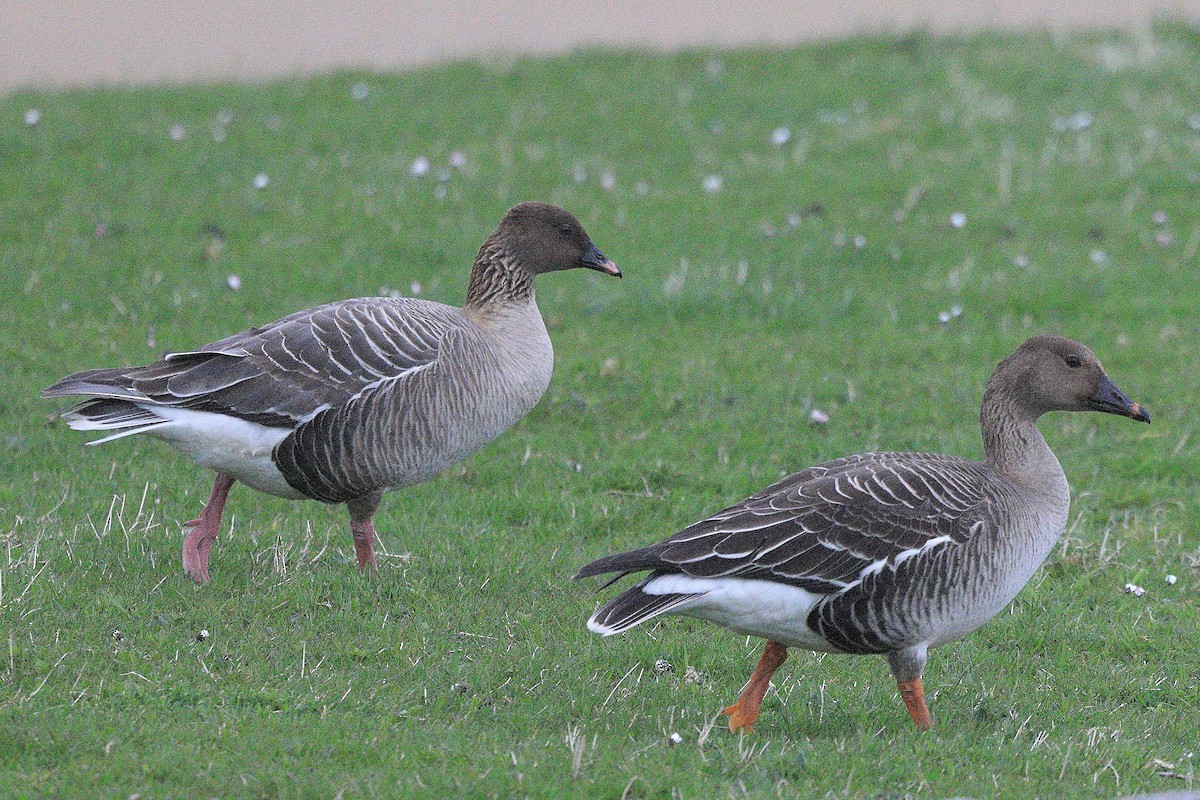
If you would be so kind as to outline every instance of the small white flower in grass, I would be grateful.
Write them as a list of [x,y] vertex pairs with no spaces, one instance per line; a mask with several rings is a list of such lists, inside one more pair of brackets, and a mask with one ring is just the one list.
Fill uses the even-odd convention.
[[217,114],[217,121],[220,126],[229,126],[233,120],[233,112],[227,109],[220,109]]
[[1156,243],[1161,246],[1169,246],[1173,243],[1173,238],[1172,234],[1166,231],[1161,231],[1156,234],[1155,239]]
[[1157,210],[1152,215],[1152,221],[1157,225],[1165,225],[1168,221],[1168,216],[1166,212],[1161,210]]
[[440,200],[445,198],[448,194],[446,186],[444,184],[440,184],[435,187],[434,192],[434,197]]
[[268,186],[270,181],[269,176],[265,173],[257,173],[253,179],[253,185],[255,189],[260,190],[264,189]]
[[952,318],[956,318],[962,315],[963,310],[961,305],[956,304],[950,309],[950,313]]
[[1191,130],[1200,132],[1200,114],[1194,114],[1188,117],[1187,124]]
[[351,87],[351,96],[356,101],[362,102],[368,98],[370,90],[367,84],[362,82],[356,82]]
[[1096,249],[1090,252],[1089,258],[1095,265],[1105,265],[1108,261],[1108,255],[1104,250]]
[[1146,589],[1133,583],[1127,583],[1124,588],[1125,592],[1133,595],[1137,597],[1141,597],[1146,594]]
[[413,281],[410,286],[410,290],[413,295],[420,295],[423,291],[423,285],[418,281]]
[[1168,585],[1174,585],[1178,582],[1178,577],[1173,574],[1169,574],[1165,576],[1165,580]]
[[428,173],[431,164],[428,158],[424,156],[420,156],[413,160],[410,166],[410,174],[414,177],[421,177]]
[[671,746],[675,746],[681,744],[683,741],[683,737],[677,732],[672,732],[668,738],[668,744]]
[[225,128],[215,124],[211,129],[212,140],[216,143],[222,143],[227,137],[227,133]]
[[573,166],[572,175],[572,179],[578,184],[584,183],[588,178],[588,174],[586,169],[581,165],[577,164]]
[[866,237],[862,235],[855,235],[853,241],[855,249],[862,249],[866,246],[867,242]]
[[781,126],[774,129],[772,132],[770,140],[772,145],[781,146],[785,144],[791,139],[791,129],[785,126]]
[[964,213],[958,211],[951,213],[949,220],[952,227],[956,229],[961,229],[966,225],[967,219]]
[[1087,112],[1078,112],[1069,116],[1056,118],[1052,123],[1052,129],[1057,133],[1078,132],[1085,130],[1091,126],[1094,120],[1093,115]]
[[947,311],[941,311],[938,315],[938,319],[940,323],[944,324],[948,324],[952,318],[951,312]]
[[666,295],[674,295],[679,294],[682,290],[686,281],[690,265],[688,259],[681,259],[680,268],[669,273],[663,283],[663,290]]
[[186,137],[187,133],[185,126],[178,123],[170,125],[169,134],[170,139],[174,141],[181,141]]
[[649,191],[649,184],[645,181],[638,181],[634,187],[635,194],[639,196],[645,196]]
[[611,171],[605,171],[601,174],[600,183],[602,188],[606,191],[611,191],[615,188],[617,181],[615,174]]
[[226,279],[226,283],[229,289],[233,291],[238,291],[242,286],[242,279],[236,274],[229,274]]
[[810,423],[816,425],[822,425],[827,424],[830,420],[830,416],[825,412],[819,409],[815,408],[810,412],[809,419]]
[[1027,255],[1023,254],[1018,254],[1013,261],[1014,265],[1020,268],[1024,269],[1029,267],[1031,262]]
[[196,638],[197,642],[203,642],[211,635],[207,629],[203,629],[197,633]]
[[454,150],[449,157],[449,162],[451,166],[457,169],[460,169],[466,165],[467,161],[466,155],[462,151]]
[[847,125],[850,121],[850,115],[843,111],[836,111],[827,109],[823,109],[818,112],[818,118],[824,123],[832,125]]
[[24,113],[24,121],[27,126],[35,126],[39,124],[41,120],[41,111],[37,108],[29,108]]
[[709,174],[704,177],[702,186],[704,191],[709,194],[714,194],[720,191],[723,187],[723,177],[715,174]]

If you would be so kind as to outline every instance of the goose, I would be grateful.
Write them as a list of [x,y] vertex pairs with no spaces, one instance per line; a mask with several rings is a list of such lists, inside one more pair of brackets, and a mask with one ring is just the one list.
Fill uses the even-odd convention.
[[588,621],[588,629],[609,637],[665,613],[693,616],[766,641],[760,662],[734,704],[724,709],[732,731],[752,731],[771,677],[793,647],[829,653],[884,654],[915,726],[921,731],[932,727],[921,679],[928,650],[963,637],[997,614],[1016,596],[1050,552],[1066,525],[1070,495],[1063,469],[1036,426],[1037,418],[1049,411],[1100,411],[1149,423],[1149,414],[1114,385],[1089,347],[1061,336],[1041,335],[1029,339],[997,366],[986,385],[980,413],[985,459],[982,463],[950,455],[915,453],[863,453],[823,463],[790,476],[654,545],[594,560],[578,571],[575,578],[618,572],[606,586],[633,572],[651,573],[597,610]]
[[553,349],[535,299],[533,280],[538,274],[581,267],[621,278],[620,269],[600,252],[571,212],[545,203],[526,202],[510,208],[477,252],[461,309],[424,299],[373,297],[345,300],[304,310],[189,351],[171,353],[148,366],[86,370],[72,374],[44,390],[43,397],[85,396],[61,415],[74,430],[114,431],[93,445],[140,433],[160,439],[193,461],[217,473],[211,494],[183,541],[184,572],[198,583],[209,582],[208,559],[231,487],[238,481],[273,496],[347,504],[359,571],[376,569],[374,515],[386,490],[420,483],[473,454],[527,414],[547,390],[553,368]]

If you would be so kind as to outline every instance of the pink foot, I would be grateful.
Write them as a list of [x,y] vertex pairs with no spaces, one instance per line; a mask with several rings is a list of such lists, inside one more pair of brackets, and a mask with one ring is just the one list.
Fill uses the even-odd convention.
[[212,492],[199,517],[184,524],[191,529],[185,537],[182,556],[184,573],[198,583],[209,583],[208,559],[210,551],[220,529],[224,505],[234,481],[232,477],[219,473],[216,478]]

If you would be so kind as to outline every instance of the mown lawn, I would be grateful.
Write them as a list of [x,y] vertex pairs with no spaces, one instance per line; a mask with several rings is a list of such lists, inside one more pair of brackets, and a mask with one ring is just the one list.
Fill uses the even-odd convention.
[[[1170,25],[1134,35],[867,38],[791,49],[659,54],[596,51],[555,59],[454,65],[397,75],[342,74],[284,83],[12,95],[0,99],[0,789],[4,797],[372,798],[1097,797],[1193,787],[1200,753],[1200,510],[1197,505],[1200,246],[1200,32]],[[936,729],[915,733],[882,659],[792,654],[752,736],[731,736],[715,718],[751,672],[760,644],[690,620],[668,620],[607,641],[585,631],[596,583],[572,584],[568,576],[594,556],[651,542],[794,469],[867,449],[920,449],[979,456],[977,402],[993,365],[1033,332],[1060,332],[1091,344],[1118,385],[1152,412],[1153,426],[1097,415],[1050,415],[1041,423],[1073,486],[1072,525],[1061,546],[1007,612],[970,637],[933,653],[925,679]],[[627,278],[571,273],[541,278],[538,295],[558,353],[549,394],[527,419],[459,469],[388,498],[377,520],[387,554],[375,579],[358,576],[343,509],[234,491],[208,586],[196,587],[180,571],[181,526],[206,498],[211,477],[154,441],[125,440],[94,449],[54,419],[38,389],[77,368],[139,363],[325,301],[398,290],[459,304],[474,251],[510,204],[530,198],[570,207]]]

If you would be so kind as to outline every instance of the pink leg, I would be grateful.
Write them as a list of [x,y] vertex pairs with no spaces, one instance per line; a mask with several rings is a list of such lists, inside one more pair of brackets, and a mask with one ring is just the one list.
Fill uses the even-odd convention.
[[379,506],[383,492],[378,492],[362,498],[358,498],[347,502],[350,519],[350,526],[360,571],[375,572],[377,567],[373,544],[375,537],[375,531],[373,523],[373,515]]
[[351,519],[350,525],[360,571],[376,571],[376,559],[373,546],[375,532],[372,519],[368,518],[364,520],[357,520]]
[[184,524],[190,529],[185,538],[183,545],[183,567],[186,574],[198,583],[209,583],[208,556],[220,528],[224,505],[235,480],[226,474],[218,473],[210,496],[198,518]]

